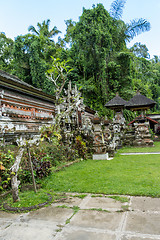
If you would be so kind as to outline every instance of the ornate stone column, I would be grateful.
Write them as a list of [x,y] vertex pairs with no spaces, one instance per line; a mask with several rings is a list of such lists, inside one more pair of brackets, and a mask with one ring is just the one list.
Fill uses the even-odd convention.
[[106,151],[105,137],[107,136],[104,135],[104,131],[103,131],[101,119],[98,116],[92,119],[92,120],[94,132],[93,141],[93,160],[108,160],[108,153]]

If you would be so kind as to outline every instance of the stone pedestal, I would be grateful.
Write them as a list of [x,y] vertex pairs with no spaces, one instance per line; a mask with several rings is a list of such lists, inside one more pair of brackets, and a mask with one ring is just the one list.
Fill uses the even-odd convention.
[[110,158],[108,153],[104,153],[106,154],[93,154],[93,160],[111,160],[114,158]]
[[93,154],[93,160],[108,160],[109,156],[108,158],[108,153],[104,153],[106,154]]

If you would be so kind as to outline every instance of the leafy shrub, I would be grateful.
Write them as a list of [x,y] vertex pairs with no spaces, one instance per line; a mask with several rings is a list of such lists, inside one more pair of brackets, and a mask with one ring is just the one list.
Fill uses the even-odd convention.
[[[35,178],[38,180],[49,175],[52,166],[56,166],[63,162],[72,161],[74,161],[78,156],[77,150],[65,145],[61,142],[59,142],[55,141],[51,143],[44,141],[39,144],[39,146],[34,146],[30,148],[31,159],[32,161]],[[32,178],[28,158],[29,158],[28,153],[29,152],[25,151],[20,165],[19,176],[21,183],[23,183],[32,182]]]
[[1,149],[0,156],[0,168],[1,166],[0,175],[0,191],[10,189],[11,187],[11,182],[10,169],[13,164],[15,160],[14,155],[10,150],[6,151],[3,149]]
[[87,155],[87,150],[86,143],[83,141],[81,136],[77,136],[76,138],[75,145],[75,149],[77,149],[78,153],[78,154],[81,158],[86,159],[87,157],[86,153]]
[[50,174],[51,169],[51,165],[50,161],[48,161],[40,163],[40,165],[36,170],[36,176],[40,178],[40,179],[46,176],[48,176],[49,172]]
[[41,141],[46,141],[51,142],[55,144],[62,139],[62,137],[59,131],[57,131],[57,125],[52,125],[48,126],[43,126],[41,129]]
[[[46,158],[46,154],[45,152],[41,152],[39,148],[37,147],[36,149],[35,147],[30,149],[31,159],[33,165],[33,169],[34,175],[37,179],[40,179],[46,176],[50,173],[51,166],[52,166],[50,161]],[[21,183],[33,182],[32,181],[31,171],[30,169],[28,152],[26,151],[25,151],[20,165],[19,176]]]
[[[57,132],[54,126],[50,126],[44,128],[41,134],[41,140],[39,146],[34,146],[30,147],[30,153],[31,159],[33,166],[34,177],[38,180],[49,175],[52,166],[56,166],[64,162],[73,161],[80,157],[86,159],[87,155],[87,151],[86,142],[83,141],[81,136],[78,136],[74,139],[68,144],[62,142],[62,137],[58,130]],[[0,181],[0,188],[1,190],[5,189],[10,188],[10,169],[14,162],[16,153],[18,148],[13,148],[16,152],[7,150],[0,153],[0,161],[5,168],[2,174]],[[21,184],[26,183],[32,182],[32,178],[30,166],[29,161],[29,156],[26,148],[23,154],[18,174],[18,177],[21,183]]]

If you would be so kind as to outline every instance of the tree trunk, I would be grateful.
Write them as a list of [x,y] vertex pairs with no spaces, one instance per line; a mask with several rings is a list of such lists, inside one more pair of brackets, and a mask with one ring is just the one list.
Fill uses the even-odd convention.
[[20,148],[18,153],[16,157],[16,159],[14,164],[10,169],[12,173],[11,174],[11,180],[12,192],[13,202],[19,201],[18,191],[18,187],[20,183],[21,182],[17,180],[17,176],[19,168],[19,167],[21,160],[23,154],[24,148]]
[[29,158],[29,163],[30,165],[32,178],[34,190],[35,194],[37,191],[36,184],[34,176],[32,164],[30,151],[28,146],[27,149],[27,150]]

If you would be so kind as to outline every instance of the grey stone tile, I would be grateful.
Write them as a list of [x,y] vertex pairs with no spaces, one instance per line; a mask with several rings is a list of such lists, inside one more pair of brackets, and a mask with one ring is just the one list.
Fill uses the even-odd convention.
[[3,240],[16,240],[14,239],[23,240],[51,240],[55,238],[57,226],[52,223],[50,223],[48,222],[47,224],[41,221],[42,222],[36,221],[30,221],[29,223],[19,222],[19,223],[17,222],[6,228],[2,231],[1,230],[0,239]]
[[122,203],[111,198],[101,197],[94,197],[90,198],[90,199],[84,207],[83,205],[83,209],[98,208],[96,209],[100,208],[108,210],[116,210],[114,211],[121,209]]
[[125,230],[128,231],[145,234],[151,234],[160,235],[160,214],[152,213],[146,213],[136,212],[138,213],[129,212],[128,215],[127,219],[126,228]]
[[83,200],[83,199],[76,197],[71,197],[69,196],[61,202],[53,203],[52,206],[60,206],[65,205],[69,207],[78,206],[80,205]]
[[21,215],[20,213],[9,213],[4,211],[0,211],[0,219],[6,218],[11,219],[15,219]]
[[65,223],[66,220],[72,216],[73,212],[73,210],[72,209],[60,208],[55,207],[51,206],[48,206],[50,207],[40,209],[36,211],[30,212],[26,218],[31,219],[36,219],[52,221],[60,223]]
[[11,225],[12,225],[13,222],[11,220],[1,219],[0,220],[0,230],[6,229],[7,228]]
[[71,220],[70,224],[74,226],[76,226],[88,228],[94,228],[103,229],[116,230],[118,227],[121,220],[122,216],[123,213],[109,213],[101,211],[85,210],[80,210]]
[[144,237],[134,236],[126,236],[128,235],[124,236],[120,239],[123,240],[154,240],[152,239],[157,240],[159,240],[160,238],[160,237],[155,238],[157,237],[155,235],[154,239],[152,235],[152,237],[148,237],[142,236]]
[[116,240],[116,236],[115,234],[105,233],[98,233],[95,231],[96,232],[92,232],[85,230],[80,230],[70,229],[69,231],[65,231],[60,234],[56,239],[57,240],[87,240]]
[[133,210],[148,211],[160,211],[160,200],[159,198],[141,197],[132,197],[132,202],[131,207]]

